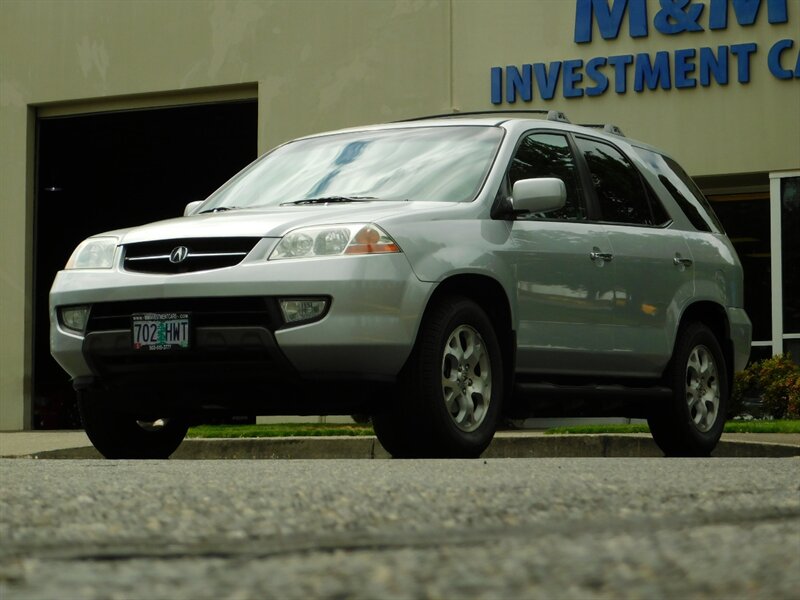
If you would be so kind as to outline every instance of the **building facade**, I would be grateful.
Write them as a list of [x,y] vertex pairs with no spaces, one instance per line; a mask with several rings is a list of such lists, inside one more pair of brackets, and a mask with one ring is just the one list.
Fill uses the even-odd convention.
[[287,139],[323,130],[432,114],[487,110],[558,109],[575,123],[614,123],[628,136],[649,142],[672,154],[702,186],[735,244],[745,267],[745,299],[754,327],[753,358],[789,351],[800,354],[800,0],[262,0],[129,2],[3,0],[0,9],[0,430],[66,425],[47,412],[58,403],[63,386],[47,357],[46,305],[49,282],[76,242],[91,233],[180,213],[179,207],[208,193],[249,160]]

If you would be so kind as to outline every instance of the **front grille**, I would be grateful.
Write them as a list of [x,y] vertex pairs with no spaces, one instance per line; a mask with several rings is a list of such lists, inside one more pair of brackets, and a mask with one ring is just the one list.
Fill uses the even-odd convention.
[[193,327],[262,327],[274,332],[282,323],[278,308],[274,299],[254,296],[238,297],[172,298],[97,303],[92,305],[87,326],[87,333],[118,330],[130,330],[133,313],[143,313],[190,312]]
[[[237,237],[235,238],[198,238],[163,240],[128,244],[124,246],[124,269],[128,271],[159,274],[174,274],[217,269],[235,265],[242,261],[258,242],[260,238],[250,237]],[[185,248],[184,255],[180,261],[176,262],[173,252],[180,248]]]

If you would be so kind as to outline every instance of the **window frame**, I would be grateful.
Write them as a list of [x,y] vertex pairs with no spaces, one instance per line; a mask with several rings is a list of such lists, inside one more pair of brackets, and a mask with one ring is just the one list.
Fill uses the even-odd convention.
[[[665,163],[669,168],[689,190],[694,199],[699,205],[702,210],[700,213],[701,218],[705,221],[710,230],[704,233],[720,234],[726,235],[724,227],[713,209],[713,207],[697,184],[691,178],[684,168],[672,157],[664,153],[660,153]],[[680,211],[686,212],[683,207],[678,202]],[[694,223],[691,224],[698,231],[704,231],[696,227]],[[687,219],[691,221],[690,217],[686,215]],[[690,205],[693,201],[689,199]]]
[[[505,169],[504,174],[496,195],[492,211],[493,217],[532,222],[559,222],[601,224],[620,226],[644,227],[652,229],[667,229],[674,221],[672,217],[642,173],[636,162],[632,160],[629,154],[609,140],[578,132],[549,128],[536,127],[525,131],[519,135]],[[523,142],[529,135],[542,134],[564,136],[575,160],[577,170],[586,214],[586,218],[574,221],[552,218],[521,218],[501,209],[502,204],[511,196],[510,173],[512,163]],[[629,165],[635,172],[645,192],[645,200],[653,223],[631,223],[602,220],[602,213],[599,200],[591,176],[591,170],[577,143],[578,138],[606,144],[618,151],[627,161]],[[654,203],[656,202],[667,219],[660,223],[656,223]]]
[[[664,229],[672,225],[673,219],[643,175],[639,168],[629,155],[618,146],[609,140],[581,133],[571,134],[577,139],[583,139],[596,143],[601,143],[612,147],[624,157],[630,167],[636,174],[645,193],[645,200],[652,223],[637,223],[602,220],[602,211],[600,201],[591,178],[591,170],[584,155],[580,150],[577,141],[573,142],[579,153],[578,161],[585,173],[587,189],[585,193],[588,195],[587,204],[592,206],[590,214],[594,223],[622,226],[644,227],[652,229]],[[656,222],[654,206],[656,201],[668,219],[660,223]]]
[[524,140],[531,135],[538,134],[562,136],[566,139],[567,145],[573,157],[580,187],[579,194],[582,200],[586,217],[578,220],[569,220],[557,218],[543,218],[530,215],[513,215],[512,220],[529,222],[582,223],[593,223],[593,208],[590,203],[590,198],[586,192],[587,182],[578,149],[570,132],[551,128],[532,128],[519,135],[507,164],[496,198],[496,203],[501,198],[506,199],[511,197],[510,171],[514,160]]

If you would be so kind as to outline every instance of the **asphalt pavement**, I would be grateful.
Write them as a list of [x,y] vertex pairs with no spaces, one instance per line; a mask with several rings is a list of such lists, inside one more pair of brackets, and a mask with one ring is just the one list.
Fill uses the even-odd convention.
[[0,459],[0,597],[4,600],[192,599],[496,599],[694,598],[796,600],[800,583],[800,461],[796,458],[627,459],[611,458],[486,459],[441,461],[335,460],[207,460],[125,461]]

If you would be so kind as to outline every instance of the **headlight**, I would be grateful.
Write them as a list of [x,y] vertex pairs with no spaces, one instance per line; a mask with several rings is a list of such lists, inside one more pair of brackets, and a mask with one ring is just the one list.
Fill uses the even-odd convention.
[[78,246],[72,254],[67,263],[64,269],[108,269],[112,268],[115,251],[119,239],[115,237],[96,237],[87,239]]
[[351,224],[300,228],[290,232],[284,236],[270,255],[269,260],[275,260],[297,258],[307,258],[327,256],[396,253],[402,252],[396,242],[380,228],[372,224],[357,223]]

